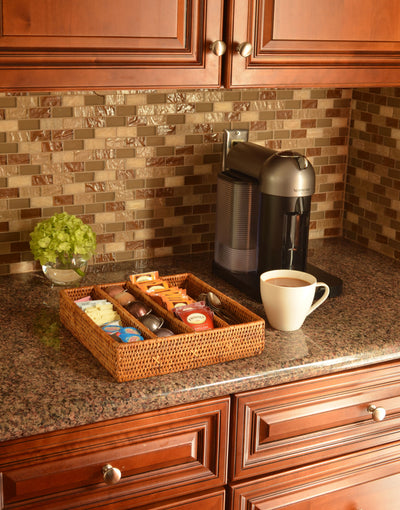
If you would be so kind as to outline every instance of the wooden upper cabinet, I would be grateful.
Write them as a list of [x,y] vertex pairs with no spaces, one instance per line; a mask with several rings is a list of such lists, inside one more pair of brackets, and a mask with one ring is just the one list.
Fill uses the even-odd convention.
[[[0,90],[172,88],[264,87],[385,86],[400,84],[400,19],[397,0],[67,0],[0,0]],[[225,56],[216,56],[211,49],[212,42],[224,39],[227,48]],[[236,50],[247,41],[252,48],[248,56],[243,56]]]
[[[323,86],[338,86],[342,87],[392,85],[400,85],[400,14],[398,0],[303,0],[231,0],[229,8],[228,46],[233,50],[227,62],[226,81],[230,87]],[[252,51],[249,57],[242,57],[236,50],[242,42],[251,42]]]
[[102,88],[181,87],[218,87],[221,83],[221,58],[211,53],[210,44],[215,40],[222,39],[223,0],[0,0],[1,9],[0,60],[0,89]]

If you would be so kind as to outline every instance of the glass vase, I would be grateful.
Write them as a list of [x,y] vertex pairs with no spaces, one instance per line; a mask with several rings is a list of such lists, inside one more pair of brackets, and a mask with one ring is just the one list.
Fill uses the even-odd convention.
[[67,261],[57,259],[57,262],[50,262],[42,266],[43,273],[53,284],[61,286],[74,286],[78,284],[86,274],[88,264],[88,260],[79,255],[75,255]]

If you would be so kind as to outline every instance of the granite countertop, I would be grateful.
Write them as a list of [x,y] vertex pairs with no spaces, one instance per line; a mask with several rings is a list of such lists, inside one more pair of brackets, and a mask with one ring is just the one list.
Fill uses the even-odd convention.
[[[168,375],[119,384],[59,322],[59,288],[53,287],[40,273],[0,276],[1,297],[0,388],[0,437],[2,441],[148,411],[175,405],[288,382],[400,358],[400,270],[398,262],[341,239],[310,241],[309,261],[344,280],[343,295],[328,300],[307,318],[302,328],[296,332],[285,333],[272,330],[267,324],[265,351],[258,356]],[[158,269],[161,275],[191,272],[265,318],[262,305],[250,299],[212,273],[212,256],[198,256],[167,258],[150,261],[142,270]],[[83,285],[124,281],[130,273],[139,272],[132,262],[101,267],[88,274]]]

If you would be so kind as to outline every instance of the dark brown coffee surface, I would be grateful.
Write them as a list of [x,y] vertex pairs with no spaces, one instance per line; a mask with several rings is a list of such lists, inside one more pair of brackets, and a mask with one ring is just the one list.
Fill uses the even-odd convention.
[[281,277],[277,277],[279,278],[272,278],[267,280],[267,282],[272,284],[275,285],[285,287],[300,287],[309,286],[310,284],[309,282],[301,279],[295,278]]

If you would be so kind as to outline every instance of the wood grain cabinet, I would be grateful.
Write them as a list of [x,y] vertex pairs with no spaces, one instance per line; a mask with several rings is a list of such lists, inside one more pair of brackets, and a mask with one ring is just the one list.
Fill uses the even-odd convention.
[[212,42],[222,39],[223,0],[0,0],[1,12],[0,63],[1,89],[49,89],[88,88],[97,89],[173,87],[218,87],[221,82],[221,59],[209,49]]
[[232,409],[232,443],[230,469],[230,494],[231,510],[263,510],[279,508],[298,510],[324,509],[329,510],[391,509],[400,479],[400,387],[398,381],[399,363],[390,363],[239,394],[234,397]]
[[59,89],[181,88],[256,87],[386,86],[400,84],[400,25],[397,0],[259,0],[68,0],[0,0],[1,31],[0,36],[0,90]]
[[397,501],[400,478],[400,363],[395,361],[338,373],[146,413],[0,443],[0,510],[7,510],[174,510],[274,510],[278,508],[292,510],[393,510],[393,501]]
[[396,443],[389,446],[370,449],[354,454],[313,464],[249,482],[243,482],[235,485],[232,490],[231,508],[237,510],[313,510],[393,510],[398,508],[400,473],[399,459],[400,455],[400,443]]
[[94,509],[98,510],[161,509],[202,509],[223,510],[225,503],[224,485],[226,481],[230,398],[221,398],[104,422],[46,434],[0,443],[0,467],[3,504],[0,508],[8,509],[51,510]]
[[[227,64],[226,81],[233,87],[255,86],[260,87],[291,86],[297,87],[330,85],[344,87],[400,84],[400,25],[399,8],[397,0],[312,0],[231,0],[227,18],[229,22],[229,46],[233,50]],[[243,47],[243,42],[251,42],[252,48],[250,56],[244,59],[235,49]]]

